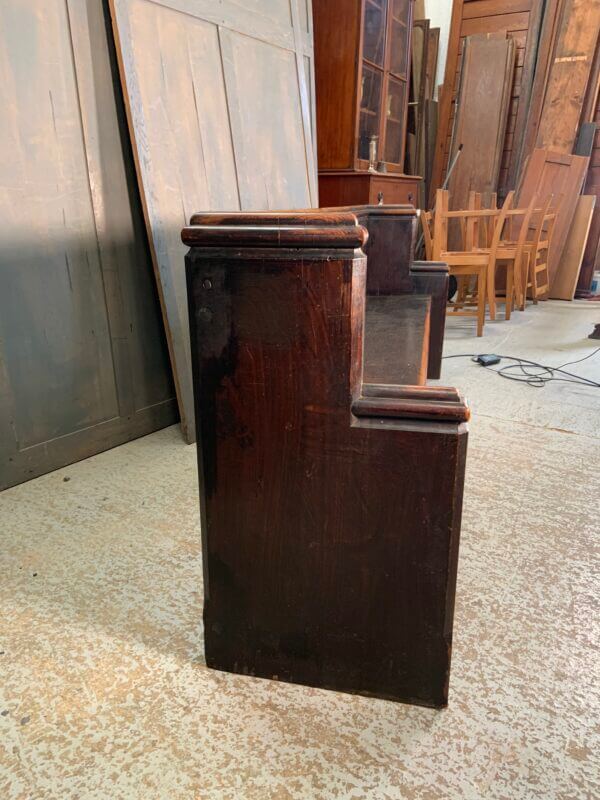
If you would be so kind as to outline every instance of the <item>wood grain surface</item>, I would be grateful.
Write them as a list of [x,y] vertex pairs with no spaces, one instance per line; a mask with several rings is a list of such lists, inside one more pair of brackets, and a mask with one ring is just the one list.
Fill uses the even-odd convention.
[[[462,144],[462,150],[448,185],[451,210],[467,209],[470,191],[475,191],[482,195],[484,206],[488,206],[492,195],[497,190],[513,81],[515,50],[514,40],[501,33],[467,36],[463,46],[463,57],[456,109],[456,116],[450,150],[450,160],[454,158]],[[449,231],[449,249],[461,249],[460,231],[457,226]]]
[[577,200],[575,211],[566,240],[562,255],[550,292],[550,297],[554,299],[573,300],[591,226],[596,200],[596,195],[581,195]]
[[553,198],[552,207],[557,209],[557,217],[554,225],[548,260],[548,268],[551,294],[577,203],[577,199],[582,190],[590,158],[562,154],[536,148],[529,160],[518,195],[518,205],[522,208],[530,204],[535,195],[542,204],[546,202],[549,197]]
[[600,0],[565,0],[547,79],[536,141],[536,147],[569,154],[573,151],[585,99],[588,80],[592,71],[600,26]]
[[524,136],[535,68],[535,62],[544,5],[543,0],[463,0],[454,0],[443,89],[440,99],[439,124],[429,202],[433,202],[435,190],[441,186],[448,166],[457,90],[459,84],[462,49],[466,35],[501,33],[514,40],[516,49],[515,58],[515,78],[512,86],[510,107],[503,148],[503,154],[499,177],[499,189],[502,194],[515,187],[520,173],[521,142]]

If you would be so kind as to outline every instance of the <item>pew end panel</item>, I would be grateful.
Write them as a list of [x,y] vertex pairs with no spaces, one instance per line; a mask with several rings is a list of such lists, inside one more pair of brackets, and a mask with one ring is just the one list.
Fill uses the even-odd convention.
[[382,373],[369,382],[363,358],[367,274],[366,231],[355,214],[346,211],[279,214],[255,224],[253,215],[195,215],[182,240],[191,248],[186,258],[196,412],[205,588],[205,651],[208,666],[229,671],[438,707],[447,704],[455,586],[469,409],[455,389],[399,384]]

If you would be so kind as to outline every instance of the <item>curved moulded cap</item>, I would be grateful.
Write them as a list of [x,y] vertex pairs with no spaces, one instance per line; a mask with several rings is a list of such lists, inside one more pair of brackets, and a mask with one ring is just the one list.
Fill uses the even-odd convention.
[[327,248],[363,248],[368,238],[368,230],[359,224],[356,215],[349,212],[326,213],[313,210],[307,212],[199,213],[192,216],[190,225],[184,228],[181,235],[183,243],[192,247]]

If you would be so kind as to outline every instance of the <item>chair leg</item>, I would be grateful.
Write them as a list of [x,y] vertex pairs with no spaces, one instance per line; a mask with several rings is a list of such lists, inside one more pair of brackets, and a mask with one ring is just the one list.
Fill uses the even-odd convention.
[[514,283],[514,263],[508,263],[506,269],[506,283],[505,306],[505,319],[510,320],[513,301]]
[[522,272],[521,263],[522,253],[513,263],[513,269],[514,291],[512,310],[521,308],[522,286]]
[[485,320],[486,294],[486,277],[487,269],[485,268],[480,270],[478,277],[478,283],[477,287],[478,295],[477,320],[477,336],[480,337],[483,335],[483,331]]
[[536,305],[538,304],[538,299],[537,276],[535,259],[531,269],[531,285],[533,304]]
[[464,276],[457,276],[457,281],[458,285],[456,297],[455,302],[455,306],[454,310],[456,311],[463,306],[458,304],[464,304],[466,295],[466,282],[467,278]]
[[486,279],[487,287],[488,301],[490,316],[490,320],[496,320],[496,308],[495,285],[495,265],[490,264],[488,267]]
[[529,263],[530,257],[528,251],[522,254],[523,264],[521,271],[521,283],[520,306],[520,310],[524,311],[526,307],[527,293],[529,270]]

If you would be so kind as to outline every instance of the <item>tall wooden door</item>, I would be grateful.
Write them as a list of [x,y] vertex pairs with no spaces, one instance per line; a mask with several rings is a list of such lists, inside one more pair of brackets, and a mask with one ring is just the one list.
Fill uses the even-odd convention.
[[4,488],[174,422],[177,417],[172,380],[124,118],[107,13],[103,0],[4,0],[0,5],[0,406],[0,488]]
[[518,193],[518,205],[522,208],[527,207],[535,196],[542,203],[551,197],[553,207],[557,208],[557,217],[553,228],[551,246],[548,256],[548,270],[551,298],[555,277],[559,269],[564,248],[574,215],[578,196],[582,190],[589,162],[588,157],[556,153],[541,149],[535,149],[530,157]]
[[590,231],[585,251],[577,287],[577,296],[587,296],[591,288],[594,271],[599,268],[600,262],[600,95],[597,100],[595,112],[595,120],[597,127],[584,190],[584,194],[597,196]]
[[456,92],[460,82],[461,57],[465,37],[485,33],[502,33],[515,41],[515,64],[514,77],[511,88],[511,99],[505,135],[498,187],[502,195],[514,188],[518,178],[519,157],[527,119],[528,104],[530,99],[544,0],[454,0],[443,91],[440,99],[438,127],[430,199],[432,203],[435,191],[442,184],[448,165],[456,103]]
[[[547,73],[539,119],[529,120],[533,124],[538,123],[535,147],[570,154],[576,142],[589,79],[597,83],[598,77],[593,76],[595,53],[597,49],[600,26],[600,0],[564,0],[560,17],[557,21],[556,37]],[[564,102],[565,95],[570,99]]]
[[[450,195],[450,208],[454,210],[467,208],[470,190],[481,193],[487,206],[498,185],[504,139],[510,102],[510,92],[515,56],[515,41],[502,34],[481,34],[466,37],[463,47],[463,55],[457,106],[450,149],[450,162],[456,157],[458,147],[462,145],[462,152],[448,183]],[[451,245],[450,249],[461,249],[457,239]]]
[[195,440],[188,315],[184,267],[185,248],[179,234],[194,212],[216,210],[255,210],[305,208],[318,205],[314,140],[314,118],[312,18],[310,0],[110,0],[137,167],[162,303],[184,434],[189,442]]

